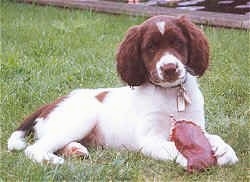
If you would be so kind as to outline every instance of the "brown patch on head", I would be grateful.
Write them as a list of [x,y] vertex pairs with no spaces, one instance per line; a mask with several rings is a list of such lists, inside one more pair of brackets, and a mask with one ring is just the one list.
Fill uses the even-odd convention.
[[102,92],[95,96],[96,98],[99,102],[103,102],[106,96],[109,92],[107,91],[103,91],[105,92]]
[[151,78],[156,68],[156,64],[164,54],[168,53],[173,55],[180,60],[183,64],[187,66],[192,74],[200,76],[204,73],[208,66],[209,52],[208,42],[203,32],[190,21],[183,17],[179,18],[172,18],[168,16],[161,15],[150,18],[141,24],[130,28],[127,33],[118,50],[116,58],[117,60],[117,70],[122,80],[131,86],[138,86],[150,80],[158,79],[156,78]]
[[193,75],[202,76],[208,67],[209,63],[209,48],[208,41],[204,33],[196,26],[191,21],[184,17],[181,17],[181,18],[177,20],[177,25],[181,28],[183,33],[187,39],[188,41],[188,61],[186,65],[192,70],[193,74]]
[[[150,22],[149,20],[144,23],[142,28],[144,33],[143,36],[143,40],[141,44],[141,52],[143,61],[149,75],[150,80],[154,80],[157,78],[152,78],[153,74],[156,70],[156,65],[163,56],[168,53],[174,56],[180,60],[183,64],[187,64],[188,55],[187,40],[182,31],[176,24],[176,19],[171,18],[163,16],[159,16],[161,17],[153,18]],[[164,33],[160,32],[159,27],[156,26],[158,22],[162,23],[165,27],[164,28]],[[164,24],[161,22],[165,22]]]
[[116,56],[117,64],[117,69],[118,73],[122,80],[128,84],[130,86],[138,86],[145,82],[147,79],[147,75],[145,67],[143,61],[141,57],[140,46],[142,37],[141,36],[140,26],[134,26],[129,29],[126,35],[119,48]]

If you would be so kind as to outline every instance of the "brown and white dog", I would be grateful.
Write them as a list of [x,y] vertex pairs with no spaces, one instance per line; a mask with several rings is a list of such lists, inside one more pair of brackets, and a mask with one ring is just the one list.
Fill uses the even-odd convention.
[[[167,160],[174,160],[186,168],[188,162],[178,151],[173,142],[168,140],[173,120],[168,116],[173,115],[178,120],[192,120],[205,131],[203,97],[195,77],[202,76],[209,64],[209,49],[207,39],[201,30],[184,17],[178,18],[171,18],[167,16],[155,16],[138,25],[129,29],[117,52],[117,69],[121,79],[129,86],[118,88],[84,89],[78,89],[50,104],[45,105],[26,118],[17,130],[13,132],[8,141],[8,147],[10,151],[24,149],[27,157],[39,163],[46,161],[56,164],[60,164],[64,162],[63,158],[57,155],[59,150],[62,154],[69,155],[77,154],[84,155],[89,155],[86,146],[95,145],[120,149],[124,147],[133,151],[139,151],[156,159]],[[218,165],[233,164],[238,161],[234,150],[218,136],[205,133],[217,158]],[[36,140],[33,144],[26,147],[25,137],[29,132],[34,132]]]

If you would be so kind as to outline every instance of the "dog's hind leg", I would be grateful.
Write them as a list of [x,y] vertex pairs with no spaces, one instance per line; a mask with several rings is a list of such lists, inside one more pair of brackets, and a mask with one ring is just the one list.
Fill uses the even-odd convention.
[[41,107],[34,112],[30,115],[24,119],[20,126],[13,132],[8,140],[8,150],[10,151],[17,150],[21,150],[25,148],[27,144],[26,145],[25,137],[27,134],[31,132],[36,122],[36,118],[40,116],[39,115],[50,105],[43,105],[45,106]]
[[27,147],[25,151],[26,156],[34,161],[41,163],[45,160],[54,164],[59,164],[63,163],[63,158],[57,156],[54,153],[68,144],[74,141],[79,141],[90,134],[92,130],[96,127],[98,114],[100,109],[100,102],[93,98],[82,98],[83,102],[77,97],[70,97],[72,99],[66,100],[62,103],[48,116],[46,120],[40,120],[34,127],[36,135],[37,133],[38,140],[34,144]]
[[[65,161],[60,157],[54,154],[58,150],[63,148],[74,141],[78,141],[79,140],[83,137],[89,134],[94,126],[96,121],[92,120],[90,121],[83,122],[83,126],[85,126],[86,128],[81,127],[77,128],[77,126],[70,128],[63,130],[63,129],[53,132],[46,133],[45,135],[40,138],[33,144],[29,146],[25,149],[25,153],[27,157],[36,162],[41,163],[45,161],[48,162],[55,164],[61,164]],[[86,124],[86,122],[87,122],[89,123],[88,127]],[[87,154],[87,149],[86,152]]]

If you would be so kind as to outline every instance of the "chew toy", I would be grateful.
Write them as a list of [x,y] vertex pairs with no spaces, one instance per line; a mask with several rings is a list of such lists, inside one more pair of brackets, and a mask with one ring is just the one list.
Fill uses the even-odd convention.
[[212,166],[217,164],[217,160],[213,153],[212,148],[211,146],[200,127],[191,121],[182,120],[178,121],[174,120],[173,126],[170,137],[170,140],[174,142],[176,147],[181,154],[186,158],[187,158],[188,163],[187,164],[187,168],[188,172],[199,171],[201,171]]

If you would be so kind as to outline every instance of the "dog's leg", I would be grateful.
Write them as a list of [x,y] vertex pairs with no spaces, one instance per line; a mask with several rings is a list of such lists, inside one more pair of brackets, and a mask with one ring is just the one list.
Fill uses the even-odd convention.
[[140,140],[142,153],[148,156],[150,156],[156,159],[165,160],[169,160],[174,161],[175,159],[177,163],[186,168],[187,166],[187,159],[180,153],[178,151],[173,142],[168,141],[164,138],[158,137],[152,137],[146,136],[148,137],[144,137],[141,141]]
[[[47,161],[55,164],[59,164],[63,163],[63,158],[56,156],[54,153],[68,144],[74,141],[79,141],[90,133],[97,124],[97,118],[100,107],[98,102],[94,99],[85,99],[84,104],[76,105],[77,100],[68,102],[63,105],[59,106],[58,109],[51,113],[47,119],[39,121],[35,126],[35,133],[38,133],[38,140],[32,145],[27,147],[25,151],[26,156],[35,161],[41,163],[44,161]],[[78,100],[79,104],[82,102]]]
[[55,152],[62,148],[73,141],[75,141],[79,140],[83,137],[88,135],[91,130],[94,126],[95,122],[93,119],[92,121],[88,121],[89,125],[86,124],[86,122],[83,122],[83,126],[87,127],[85,128],[80,127],[78,128],[72,128],[68,127],[68,130],[63,130],[63,129],[56,131],[48,133],[46,133],[46,135],[42,137],[38,140],[32,145],[28,146],[25,150],[25,152],[26,156],[36,162],[41,163],[45,161],[55,164],[61,164],[64,162],[63,158],[59,157],[53,153]]
[[212,147],[213,152],[214,150],[214,155],[216,156],[218,165],[234,164],[234,163],[238,162],[238,159],[236,155],[234,150],[233,150],[231,146],[224,142],[222,138],[217,135],[207,134],[205,134],[205,135],[209,141]]
[[[65,161],[64,160],[63,158],[56,155],[53,153],[63,148],[66,146],[67,150],[73,149],[72,141],[75,141],[80,139],[80,138],[77,134],[77,129],[74,136],[73,132],[69,130],[69,132],[72,134],[69,136],[64,136],[66,132],[60,132],[48,134],[46,136],[42,137],[38,140],[32,145],[28,146],[25,150],[25,155],[32,160],[39,163],[48,162],[54,164],[61,164]],[[83,146],[77,146],[77,150],[74,152],[80,152],[84,153],[88,155],[87,149]],[[85,136],[89,133],[85,132],[87,133],[82,133],[82,136]]]
[[38,145],[34,144],[30,146],[28,146],[25,150],[25,155],[30,159],[35,162],[41,163],[46,162],[54,164],[62,164],[64,161],[64,159],[60,157],[59,157],[52,152],[50,152],[46,150],[42,150]]
[[35,162],[41,163],[46,162],[54,164],[62,164],[64,161],[64,159],[55,155],[53,152],[54,152],[53,148],[57,148],[62,146],[64,142],[58,143],[58,138],[43,137],[37,141],[33,144],[27,147],[24,152],[26,156]]
[[24,136],[25,136],[25,131],[21,131],[17,130],[18,131],[13,132],[8,140],[8,150],[10,151],[17,150],[21,150],[25,148],[27,144],[26,144]]
[[[64,160],[63,158],[56,155],[53,152],[45,150],[39,146],[41,141],[39,141],[33,145],[29,146],[25,151],[26,156],[33,160],[33,161],[41,163],[44,162],[48,162],[54,164],[61,164],[65,161]],[[82,145],[79,143],[75,142],[71,142],[65,146],[56,153],[58,153],[62,155],[67,157],[72,156],[84,157],[88,157],[89,155],[87,148]]]

